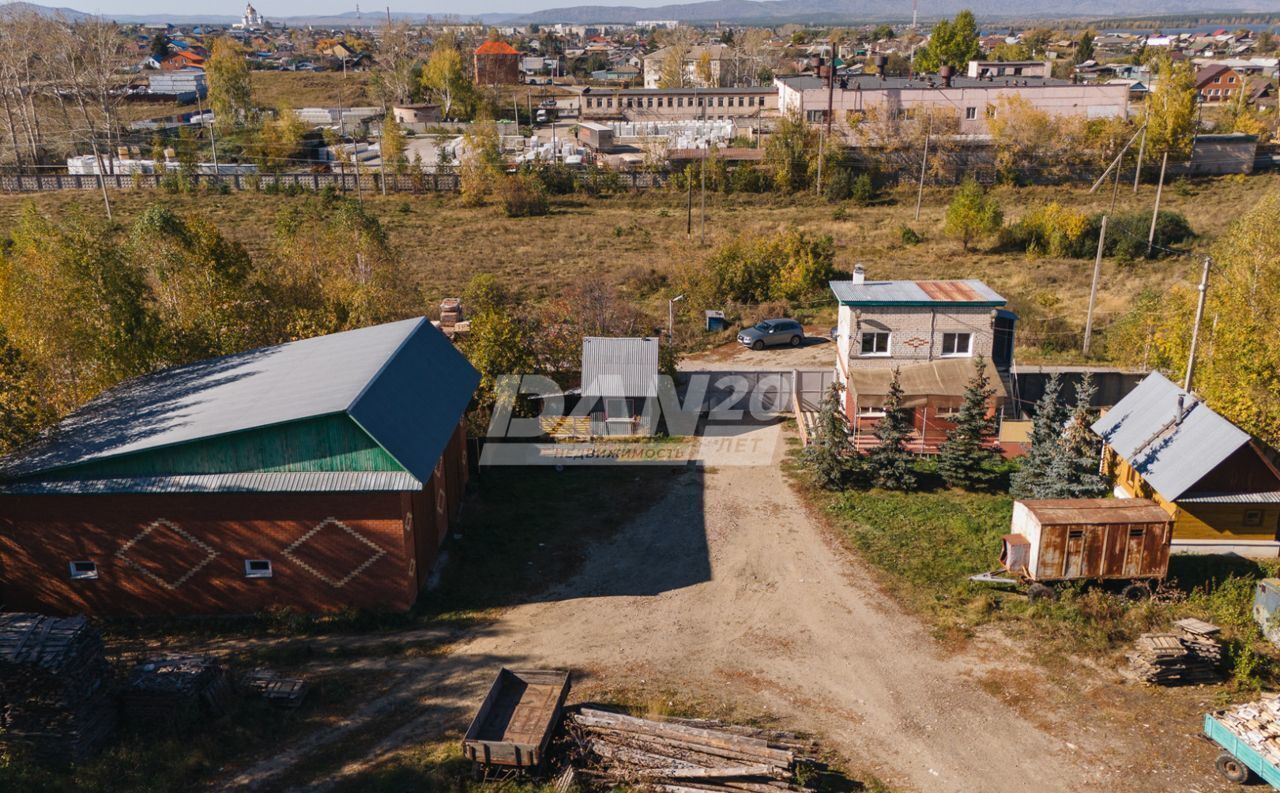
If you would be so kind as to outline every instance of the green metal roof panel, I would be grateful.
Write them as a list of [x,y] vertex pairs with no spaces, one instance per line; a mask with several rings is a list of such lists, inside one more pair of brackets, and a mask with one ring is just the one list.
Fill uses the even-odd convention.
[[425,484],[406,472],[369,472],[238,473],[198,475],[21,481],[0,483],[0,495],[100,495],[122,493],[164,494],[169,493],[293,493],[316,492],[409,492],[421,490]]
[[[66,478],[53,472],[68,470],[78,478],[92,465],[103,474],[111,471],[129,476],[244,471],[404,470],[425,482],[467,406],[480,377],[446,337],[423,317],[264,348],[161,371],[123,383],[94,399],[33,444],[0,462],[0,480]],[[343,414],[348,427],[330,421],[310,421]]]
[[135,477],[262,472],[402,471],[406,470],[345,413],[337,414],[216,436],[202,440],[95,460],[49,472],[43,478]]

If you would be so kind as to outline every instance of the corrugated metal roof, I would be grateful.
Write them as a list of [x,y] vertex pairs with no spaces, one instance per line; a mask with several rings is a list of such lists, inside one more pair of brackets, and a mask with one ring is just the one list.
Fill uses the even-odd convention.
[[26,495],[37,494],[184,493],[223,493],[228,492],[267,493],[403,491],[422,490],[423,483],[410,474],[402,472],[308,472],[304,473],[249,473],[96,479],[88,480],[41,480],[0,483],[0,493]]
[[656,394],[656,379],[659,363],[659,340],[653,337],[632,338],[587,337],[583,340],[582,375],[582,391],[585,396],[644,397]]
[[406,320],[269,347],[172,368],[128,381],[95,398],[35,443],[0,462],[0,478],[27,477],[73,465],[337,413],[347,413],[417,479],[426,481],[478,383],[479,375],[440,331],[423,318]]
[[1026,500],[1021,502],[1037,519],[1043,525],[1137,523],[1167,523],[1172,521],[1170,514],[1149,499],[1129,499],[1101,498],[1097,499],[1058,499]]
[[[1153,372],[1093,425],[1092,429],[1145,479],[1163,498],[1173,501],[1178,499],[1199,481],[1250,440],[1250,436],[1157,372]],[[1179,395],[1183,398],[1184,416],[1180,422],[1176,421]]]
[[1007,301],[983,282],[975,279],[945,281],[874,281],[868,280],[861,283],[846,280],[831,281],[829,285],[838,301],[844,305],[863,306],[889,305],[904,306],[922,306],[940,304],[1000,307],[1006,305]]
[[1280,503],[1280,491],[1268,491],[1270,492],[1246,493],[1229,493],[1205,492],[1186,495],[1179,499],[1179,504],[1194,503],[1219,503],[1242,504],[1265,503]]

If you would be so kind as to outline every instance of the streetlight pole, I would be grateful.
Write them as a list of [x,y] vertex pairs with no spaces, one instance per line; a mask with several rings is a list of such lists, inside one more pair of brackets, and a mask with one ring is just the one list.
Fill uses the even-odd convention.
[[668,336],[670,340],[674,337],[674,304],[685,299],[685,295],[682,294],[668,300],[668,306],[669,310],[668,323]]
[[1206,301],[1208,280],[1212,262],[1211,257],[1205,256],[1203,263],[1202,277],[1198,289],[1199,293],[1192,334],[1183,388],[1184,392],[1191,393],[1199,335]]

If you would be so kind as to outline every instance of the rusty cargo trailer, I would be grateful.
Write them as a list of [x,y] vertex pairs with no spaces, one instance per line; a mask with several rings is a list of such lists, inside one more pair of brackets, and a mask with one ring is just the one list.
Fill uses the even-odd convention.
[[499,672],[464,737],[463,744],[464,755],[484,771],[498,766],[510,769],[536,769],[541,766],[570,688],[570,672],[558,670],[512,670],[504,667]]
[[1124,595],[1134,599],[1149,595],[1151,582],[1162,580],[1167,573],[1172,533],[1172,517],[1150,499],[1064,499],[1015,501],[1010,534],[1003,536],[1000,558],[1001,570],[977,576],[973,580],[1031,584],[1031,596],[1052,596],[1052,583],[1076,581],[1125,582]]

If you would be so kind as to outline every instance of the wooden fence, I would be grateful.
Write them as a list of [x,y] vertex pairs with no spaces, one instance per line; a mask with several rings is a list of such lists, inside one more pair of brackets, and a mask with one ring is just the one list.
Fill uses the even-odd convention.
[[[419,174],[385,175],[374,171],[359,173],[300,173],[223,175],[199,174],[189,177],[197,186],[222,185],[233,191],[290,191],[295,190],[318,191],[329,188],[343,192],[367,191],[381,194],[385,177],[386,192],[421,194],[458,191],[459,177],[456,171],[427,172]],[[55,174],[28,175],[0,174],[0,191],[10,193],[30,193],[69,190],[100,190],[103,182],[108,190],[136,190],[159,189],[178,176],[174,174],[111,174],[105,175]],[[666,185],[669,174],[648,172],[610,172],[607,177],[616,189],[637,191]],[[597,172],[575,172],[575,176],[580,182],[587,183],[604,177]]]

